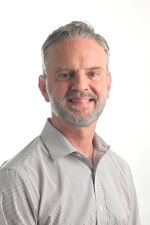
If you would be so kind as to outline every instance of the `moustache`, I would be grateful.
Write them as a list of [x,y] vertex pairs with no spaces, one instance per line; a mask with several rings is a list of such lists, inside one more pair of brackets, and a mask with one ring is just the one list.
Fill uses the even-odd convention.
[[64,98],[66,100],[73,98],[78,98],[82,97],[80,98],[84,97],[82,98],[86,97],[93,100],[97,100],[97,96],[93,93],[90,93],[86,91],[82,91],[82,92],[74,90],[72,90],[68,92],[67,93]]

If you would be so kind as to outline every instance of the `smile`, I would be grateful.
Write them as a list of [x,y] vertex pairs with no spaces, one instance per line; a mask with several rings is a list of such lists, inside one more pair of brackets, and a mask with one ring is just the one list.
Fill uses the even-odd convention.
[[83,98],[79,97],[81,98],[72,98],[67,100],[70,102],[79,103],[77,102],[81,103],[84,103],[92,101],[94,101],[94,99],[88,98]]

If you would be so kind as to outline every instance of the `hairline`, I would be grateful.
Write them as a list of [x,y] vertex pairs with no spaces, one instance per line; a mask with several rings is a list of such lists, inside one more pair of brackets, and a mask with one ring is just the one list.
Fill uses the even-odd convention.
[[64,26],[60,27],[56,30],[53,31],[47,38],[44,43],[42,47],[42,56],[43,60],[42,64],[43,70],[43,74],[47,75],[47,62],[50,55],[51,50],[55,44],[56,44],[63,41],[67,41],[79,38],[81,39],[85,39],[94,40],[102,47],[106,55],[107,61],[107,69],[109,73],[109,71],[108,66],[109,68],[109,47],[107,42],[104,37],[99,34],[95,32],[94,28],[89,24],[85,22],[79,21],[74,21]]

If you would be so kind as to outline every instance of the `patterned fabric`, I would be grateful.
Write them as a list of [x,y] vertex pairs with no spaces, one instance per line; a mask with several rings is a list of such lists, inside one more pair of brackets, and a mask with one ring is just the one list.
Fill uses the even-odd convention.
[[56,130],[48,120],[40,136],[35,139],[11,160],[3,165],[0,170],[0,225],[90,225],[140,225],[135,189],[129,167],[119,156],[109,149],[109,147],[96,133],[94,137],[94,156],[93,163],[87,158],[79,153],[58,130]]

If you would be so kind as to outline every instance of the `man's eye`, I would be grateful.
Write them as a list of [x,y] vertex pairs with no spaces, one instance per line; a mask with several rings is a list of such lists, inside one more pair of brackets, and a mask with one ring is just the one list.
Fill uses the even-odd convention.
[[59,80],[67,80],[71,78],[71,73],[69,72],[63,72],[59,74],[58,77]]
[[94,71],[90,71],[88,74],[88,76],[92,78],[93,77],[99,76],[98,75],[98,73]]

